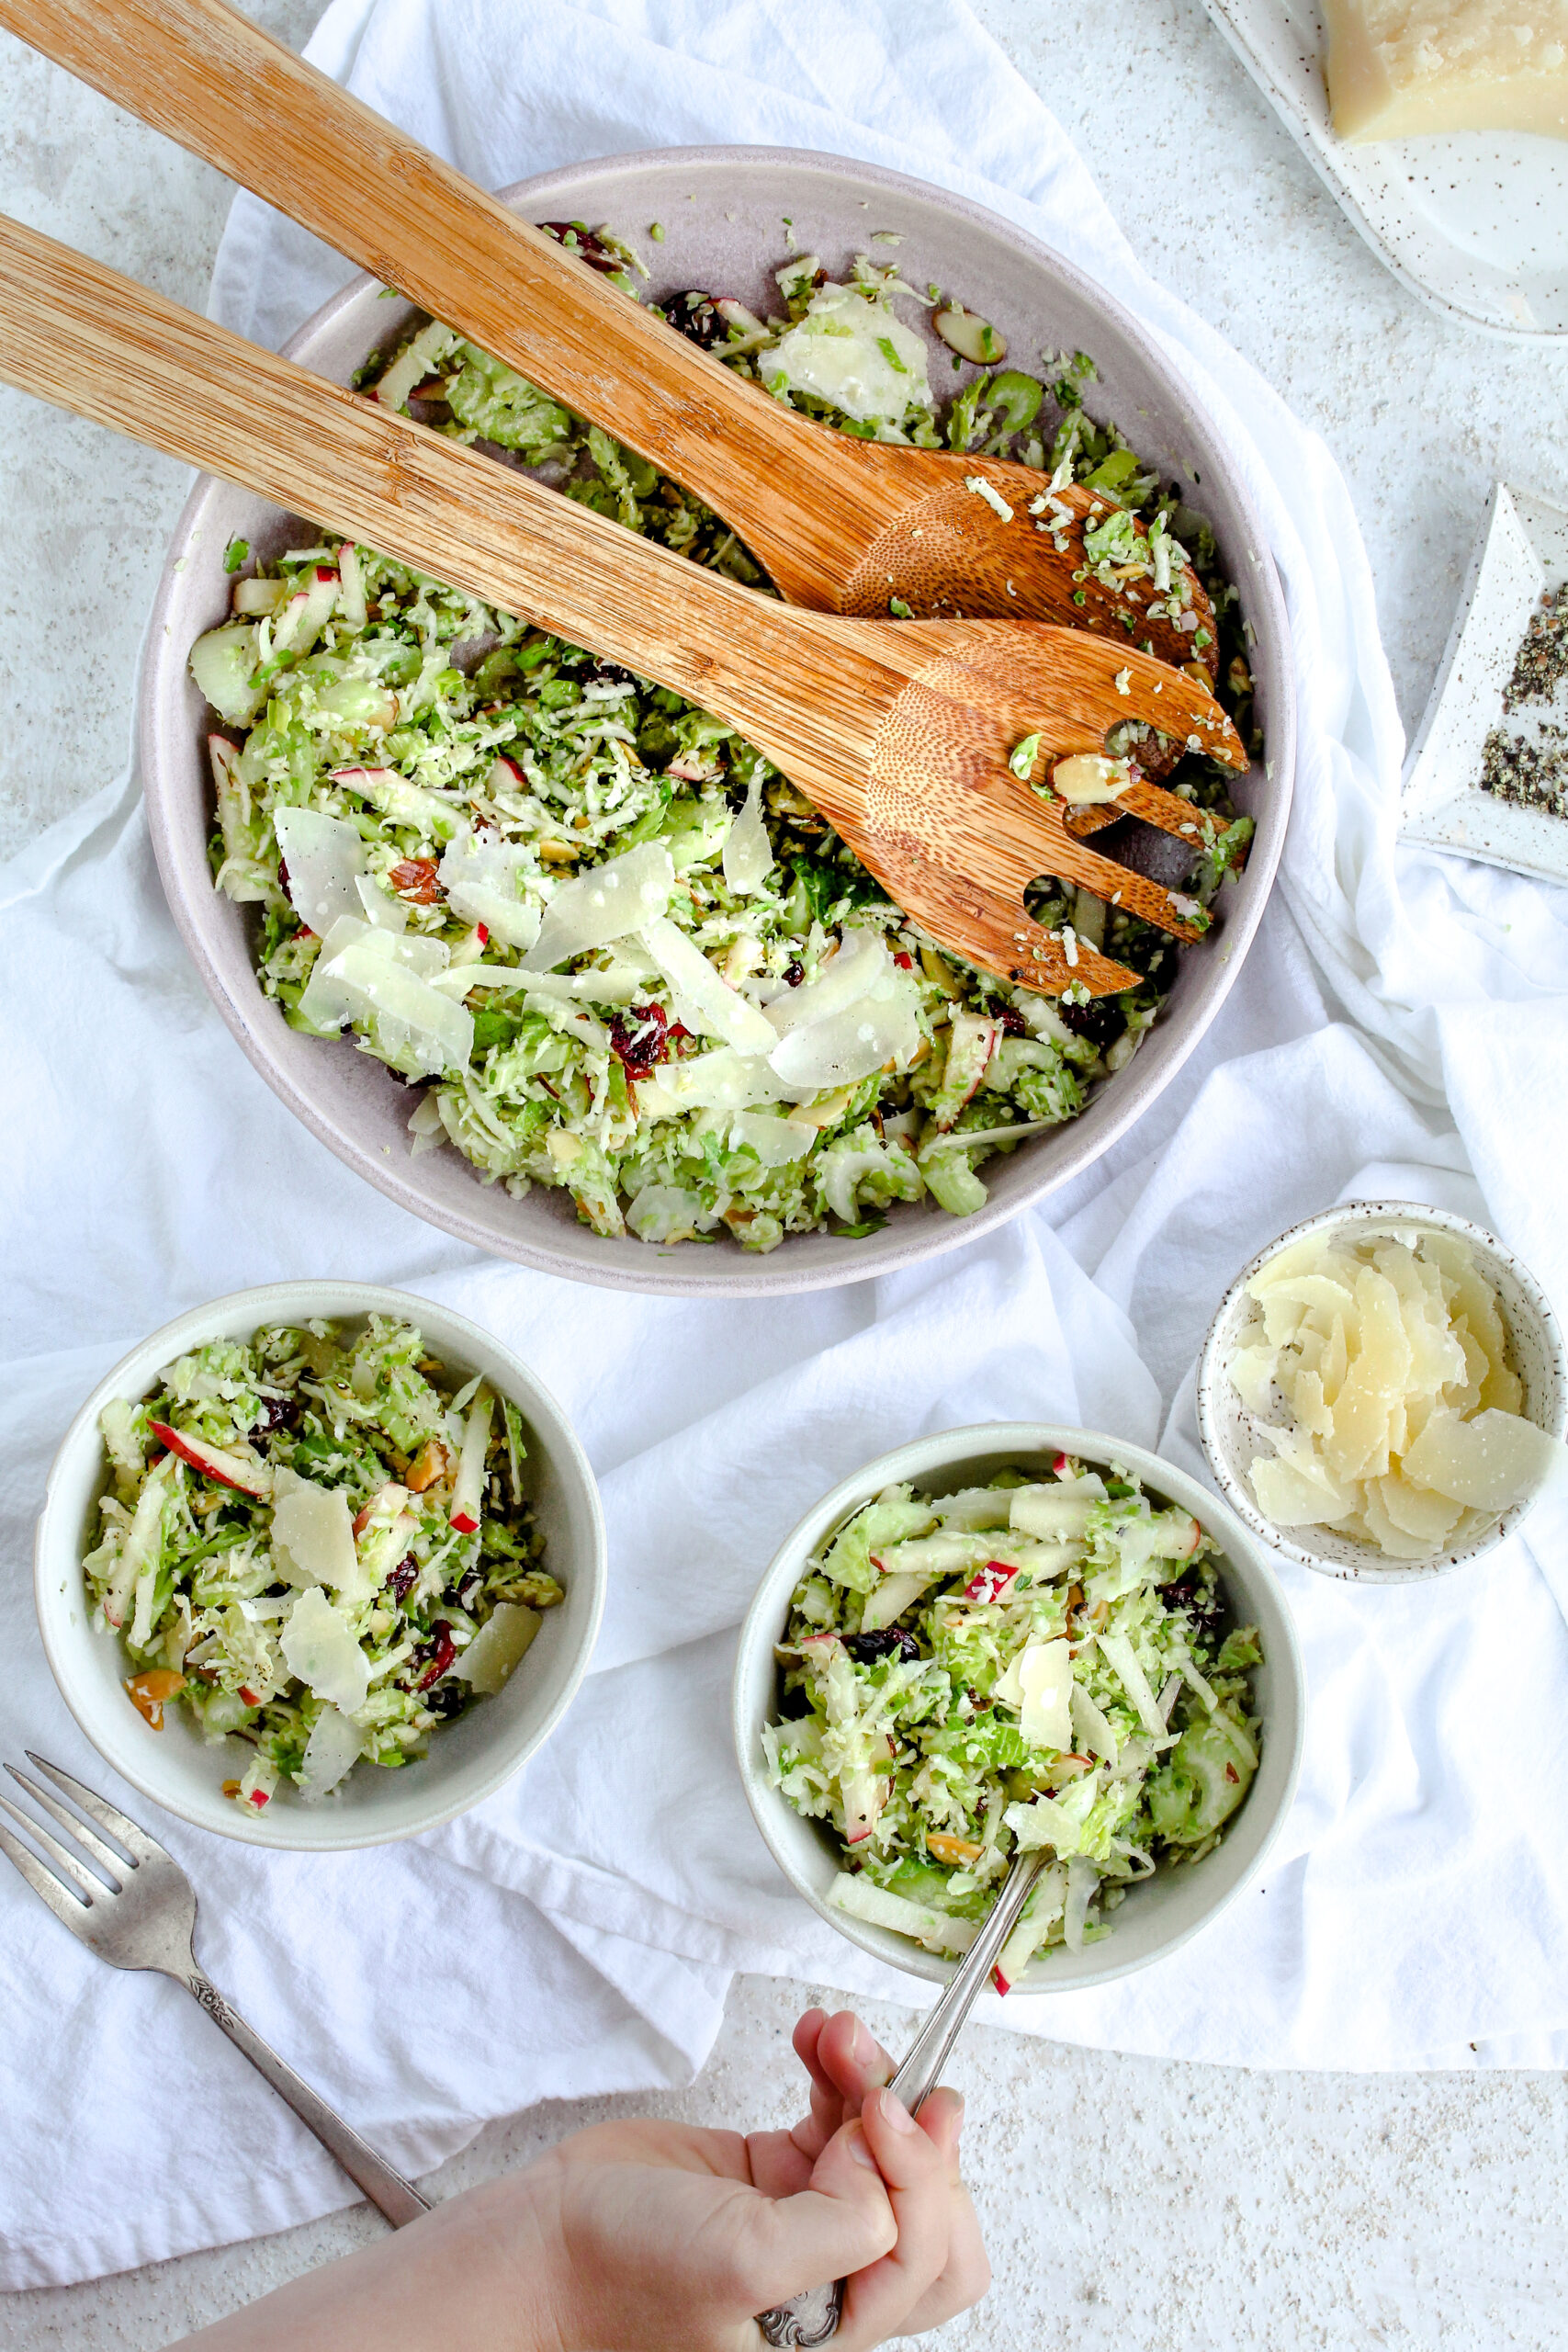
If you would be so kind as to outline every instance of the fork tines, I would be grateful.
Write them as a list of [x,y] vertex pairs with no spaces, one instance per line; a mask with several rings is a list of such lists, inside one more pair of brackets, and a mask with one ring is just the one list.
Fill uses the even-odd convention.
[[1,1792],[0,1806],[53,1864],[52,1869],[0,1822],[0,1849],[37,1893],[67,1925],[79,1929],[96,1897],[119,1894],[129,1874],[159,1849],[127,1816],[59,1768],[29,1750],[28,1760],[126,1850],[118,1853],[94,1828],[27,1774],[7,1762],[5,1769],[13,1780],[67,1833],[104,1874],[89,1870],[75,1852]]

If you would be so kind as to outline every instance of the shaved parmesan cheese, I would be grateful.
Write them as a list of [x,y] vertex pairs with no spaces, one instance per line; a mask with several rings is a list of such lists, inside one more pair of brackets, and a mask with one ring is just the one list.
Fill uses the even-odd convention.
[[300,1012],[319,1029],[340,1028],[346,1021],[376,1022],[379,1045],[400,1065],[409,1060],[430,1076],[467,1066],[472,1048],[473,1021],[467,1008],[428,984],[428,976],[446,967],[450,954],[443,943],[416,936],[399,936],[347,916],[339,919],[324,940],[300,1000]]
[[330,1703],[323,1706],[307,1741],[298,1784],[301,1797],[309,1803],[329,1793],[344,1778],[363,1751],[363,1736],[358,1726],[337,1707]]
[[281,1649],[289,1671],[316,1694],[348,1714],[364,1704],[368,1685],[368,1663],[346,1615],[331,1602],[317,1585],[301,1592],[281,1631]]
[[1118,1760],[1118,1742],[1108,1719],[1083,1686],[1075,1680],[1069,1693],[1070,1714],[1075,1736],[1080,1749],[1101,1758],[1114,1769]]
[[1562,1450],[1557,1442],[1528,1419],[1494,1408],[1464,1419],[1451,1414],[1434,1414],[1404,1455],[1402,1465],[1403,1479],[1457,1503],[1500,1514],[1535,1490],[1554,1469]]
[[891,1064],[906,1068],[915,1055],[920,1034],[912,991],[890,992],[882,1000],[866,999],[845,1012],[781,1041],[770,1057],[773,1069],[788,1087],[814,1091],[851,1084]]
[[750,1149],[763,1168],[779,1168],[801,1159],[818,1136],[816,1128],[782,1117],[742,1111],[730,1122],[730,1148]]
[[328,1489],[281,1466],[275,1474],[271,1540],[275,1562],[284,1580],[299,1586],[356,1587],[359,1581],[358,1564],[347,1497],[341,1489]]
[[274,810],[274,831],[287,876],[288,895],[296,913],[308,928],[322,937],[341,916],[359,917],[363,909],[355,883],[367,870],[366,844],[355,828],[346,820],[310,808],[280,807]]
[[864,925],[846,924],[836,954],[823,962],[817,977],[775,1000],[768,1008],[767,1018],[780,1039],[799,1027],[814,1025],[856,1003],[893,967],[880,934]]
[[367,874],[360,874],[354,880],[359,910],[372,926],[399,933],[407,930],[409,911],[407,904],[382,886],[381,882]]
[[652,1079],[637,1081],[638,1111],[653,1116],[671,1115],[686,1109],[747,1110],[761,1102],[777,1101],[781,1090],[761,1056],[739,1054],[730,1048],[724,1048],[659,1067]]
[[716,1038],[743,1055],[766,1054],[775,1045],[775,1032],[761,1011],[727,983],[689,936],[661,915],[642,922],[640,935],[648,951],[677,996],[679,1017],[686,1027]]
[[1507,1338],[1497,1300],[1460,1236],[1415,1230],[1305,1237],[1266,1263],[1247,1283],[1256,1316],[1226,1365],[1232,1385],[1272,1453],[1259,1453],[1247,1473],[1260,1510],[1279,1527],[1332,1525],[1398,1559],[1427,1559],[1536,1491],[1564,1450],[1522,1416],[1523,1385],[1506,1360]]
[[523,959],[524,969],[546,972],[566,960],[645,928],[652,918],[661,918],[675,879],[675,868],[664,843],[650,841],[563,884],[549,901],[536,939]]
[[747,895],[758,889],[774,862],[772,844],[761,810],[763,766],[760,761],[754,765],[744,807],[733,824],[723,846],[722,865],[727,886],[738,895]]
[[769,1005],[766,1017],[779,1036],[769,1060],[773,1070],[790,1090],[817,1091],[852,1083],[892,1062],[901,1069],[911,1061],[920,1043],[917,992],[893,961],[880,934],[863,926],[846,926],[839,950],[815,979]]
[[1066,1752],[1072,1747],[1070,1701],[1073,1683],[1070,1646],[1065,1639],[1028,1643],[1017,1655],[996,1686],[995,1697],[1019,1708],[1021,1734],[1030,1747]]
[[470,1645],[461,1654],[451,1672],[466,1679],[476,1692],[493,1694],[502,1687],[536,1637],[543,1619],[538,1612],[525,1605],[500,1602]]
[[828,283],[812,297],[806,314],[760,362],[769,391],[799,391],[832,404],[859,423],[881,420],[897,423],[911,404],[931,407],[925,343],[882,302],[852,287]]
[[439,865],[439,878],[452,910],[468,922],[482,923],[492,937],[505,944],[525,950],[533,948],[539,936],[543,917],[541,906],[526,902],[525,888],[535,875],[529,854],[490,834],[463,830],[447,844]]

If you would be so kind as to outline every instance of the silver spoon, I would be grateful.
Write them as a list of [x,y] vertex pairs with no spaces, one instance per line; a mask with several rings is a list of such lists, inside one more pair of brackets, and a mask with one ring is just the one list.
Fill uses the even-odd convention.
[[[914,2116],[937,2086],[954,2043],[1003,1947],[1023,1910],[1045,1856],[1042,1849],[1017,1855],[981,1930],[887,2086]],[[804,2290],[758,2316],[757,2323],[767,2344],[777,2346],[811,2347],[827,2344],[836,2333],[841,2317],[845,2282],[839,2280]]]

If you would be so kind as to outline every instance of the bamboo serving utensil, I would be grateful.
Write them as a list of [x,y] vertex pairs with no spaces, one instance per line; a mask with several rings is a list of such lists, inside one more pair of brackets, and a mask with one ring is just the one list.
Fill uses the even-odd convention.
[[[917,923],[973,964],[1048,992],[1077,984],[1095,995],[1135,986],[1136,974],[1026,916],[1021,894],[1038,876],[1055,875],[1192,941],[1190,903],[1091,850],[1068,831],[1062,801],[1040,797],[1008,766],[1022,738],[1040,738],[1031,773],[1043,780],[1064,756],[1101,752],[1109,727],[1130,717],[1174,729],[1238,770],[1247,759],[1224,712],[1193,678],[1094,636],[1029,621],[876,622],[794,609],[712,574],[479,454],[258,347],[28,229],[0,220],[0,379],[230,480],[675,689],[733,724],[808,797]],[[1145,782],[1122,794],[1120,805],[1176,833],[1191,831],[1191,805]]]
[[[797,414],[720,364],[220,0],[0,0],[0,24],[206,160],[677,479],[726,518],[790,602],[829,612],[884,616],[897,597],[917,616],[1023,616],[1050,619],[1216,674],[1217,634],[1209,600],[1189,566],[1175,576],[1195,626],[1179,629],[1147,576],[1103,582],[1083,553],[1084,527],[1113,511],[1113,503],[1071,484],[1052,493],[1055,517],[1032,511],[1047,485],[1034,469],[995,458],[863,442]],[[1165,774],[1182,750],[1180,740],[1144,756],[1149,772]],[[984,481],[1001,509],[970,485]]]

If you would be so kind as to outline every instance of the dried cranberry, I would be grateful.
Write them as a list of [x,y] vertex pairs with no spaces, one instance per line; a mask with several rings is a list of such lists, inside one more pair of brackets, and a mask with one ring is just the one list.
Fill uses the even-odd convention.
[[655,1067],[670,1058],[671,1038],[665,1009],[656,1002],[642,1006],[633,1005],[612,1015],[608,1024],[612,1046],[623,1064],[628,1078],[634,1080],[649,1078]]
[[912,1660],[919,1656],[919,1645],[914,1634],[896,1628],[887,1628],[844,1636],[843,1645],[852,1659],[859,1663],[871,1664],[882,1658],[896,1656],[902,1660]]
[[710,295],[700,289],[693,289],[674,296],[661,305],[669,322],[679,332],[705,350],[724,349],[728,343],[728,326]]
[[583,684],[637,684],[637,680],[633,673],[624,665],[608,660],[595,660],[589,670],[581,676]]
[[1085,1003],[1070,1003],[1058,1000],[1056,1009],[1064,1024],[1076,1034],[1089,1039],[1102,1050],[1122,1034],[1126,1025],[1125,1017],[1112,997],[1097,997]]
[[591,266],[607,275],[623,269],[623,261],[611,252],[599,237],[581,224],[568,220],[543,220],[536,224],[544,232],[576,254]]
[[1010,1035],[1022,1035],[1027,1034],[1027,1025],[1021,1012],[1012,1006],[1003,1005],[992,1009],[994,1017],[1005,1034]]
[[423,1691],[446,1673],[456,1658],[457,1651],[446,1620],[436,1620],[431,1630],[431,1639],[415,1650],[413,1663],[417,1670],[413,1687],[416,1691]]
[[286,859],[280,854],[278,862],[279,879],[286,897],[290,893],[290,879]]
[[784,975],[786,984],[792,989],[800,986],[805,978],[804,964],[796,957],[788,965]]
[[1217,1638],[1224,1611],[1216,1594],[1206,1592],[1195,1572],[1189,1570],[1178,1578],[1159,1588],[1160,1596],[1167,1608],[1182,1611],[1188,1617],[1194,1631],[1202,1640],[1213,1641]]
[[449,1719],[460,1713],[467,1702],[468,1693],[461,1682],[452,1681],[432,1690],[424,1696],[423,1703],[427,1711],[438,1719]]
[[253,1433],[265,1433],[282,1428],[296,1428],[300,1420],[302,1408],[296,1397],[268,1397],[261,1400],[260,1415],[253,1427]]
[[412,1553],[405,1556],[390,1573],[387,1580],[387,1589],[394,1600],[400,1605],[406,1599],[419,1573],[418,1564]]

